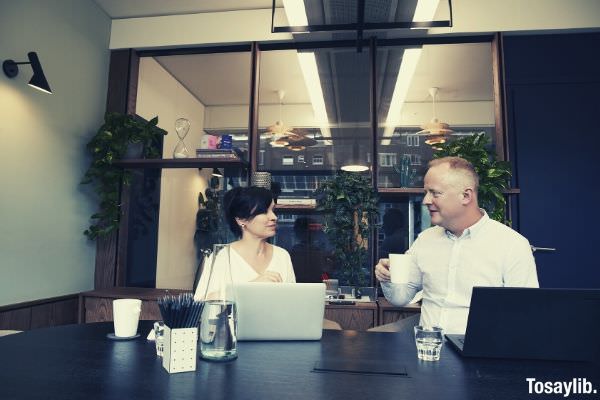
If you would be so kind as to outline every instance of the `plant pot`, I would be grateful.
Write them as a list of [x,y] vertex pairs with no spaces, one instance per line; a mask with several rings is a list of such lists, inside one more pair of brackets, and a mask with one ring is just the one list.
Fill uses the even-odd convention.
[[143,143],[129,143],[126,150],[125,154],[123,155],[123,159],[137,159],[142,158],[143,150]]

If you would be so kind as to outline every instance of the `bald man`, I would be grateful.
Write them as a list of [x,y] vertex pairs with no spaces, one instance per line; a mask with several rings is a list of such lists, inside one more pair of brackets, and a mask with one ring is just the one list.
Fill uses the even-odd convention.
[[409,282],[401,284],[390,283],[389,259],[381,259],[375,268],[376,277],[381,283],[385,297],[394,305],[399,306],[407,304],[419,290],[423,291],[420,325],[443,327],[446,333],[465,333],[472,290],[473,286],[486,286],[539,287],[536,268],[529,241],[507,226],[489,218],[484,210],[479,208],[477,197],[479,179],[471,163],[459,157],[446,157],[430,161],[424,180],[425,196],[422,204],[428,208],[433,226],[420,234],[406,254],[412,254],[415,261],[409,272]]

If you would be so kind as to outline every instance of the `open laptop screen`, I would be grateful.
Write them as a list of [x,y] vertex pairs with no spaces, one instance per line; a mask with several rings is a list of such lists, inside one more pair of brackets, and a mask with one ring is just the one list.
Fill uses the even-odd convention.
[[463,349],[464,356],[558,360],[584,360],[597,359],[600,354],[598,335],[600,331],[600,289],[576,289],[504,288],[474,287]]
[[234,284],[237,310],[238,314],[238,329],[237,336],[238,340],[317,340],[321,339],[325,302],[325,283],[265,283],[251,282]]

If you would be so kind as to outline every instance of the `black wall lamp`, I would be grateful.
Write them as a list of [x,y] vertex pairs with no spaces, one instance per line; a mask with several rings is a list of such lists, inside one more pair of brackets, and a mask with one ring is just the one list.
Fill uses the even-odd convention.
[[19,71],[18,65],[23,64],[30,64],[34,73],[28,84],[32,87],[46,93],[52,94],[52,91],[47,81],[37,55],[35,52],[29,52],[28,55],[29,62],[16,62],[13,60],[5,60],[2,65],[3,70],[6,76],[10,78],[13,78],[17,76]]

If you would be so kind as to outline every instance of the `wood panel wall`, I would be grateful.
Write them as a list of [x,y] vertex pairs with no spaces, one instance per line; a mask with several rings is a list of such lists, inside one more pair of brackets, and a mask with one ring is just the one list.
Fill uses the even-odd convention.
[[4,306],[0,307],[0,329],[15,330],[27,330],[62,325],[78,323],[79,295],[77,294],[69,295]]

